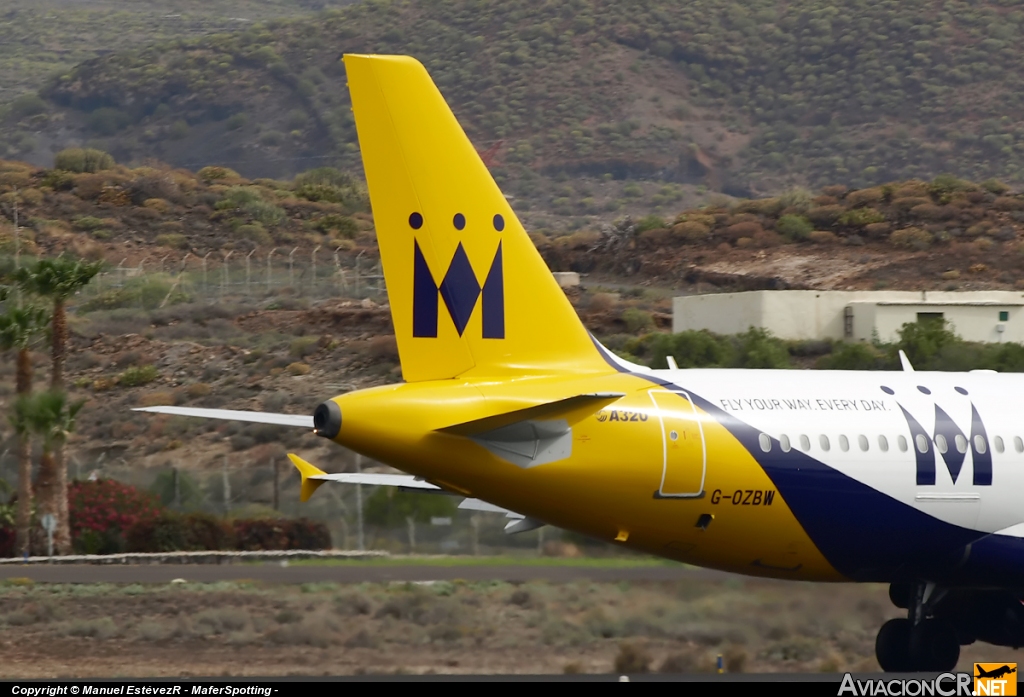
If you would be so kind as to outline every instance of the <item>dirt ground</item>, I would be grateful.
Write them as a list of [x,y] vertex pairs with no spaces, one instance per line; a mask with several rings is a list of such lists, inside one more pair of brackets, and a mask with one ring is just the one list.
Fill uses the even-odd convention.
[[[10,579],[0,586],[0,678],[413,674],[677,672],[710,672],[719,653],[731,672],[797,672],[878,671],[872,652],[877,626],[899,613],[889,604],[884,586],[791,584],[751,579],[629,583],[569,583],[435,582],[428,584],[387,584],[275,586],[253,582],[114,586],[103,584],[48,585]],[[963,648],[960,669],[968,669],[972,661],[1018,660],[1015,651],[978,644]]]

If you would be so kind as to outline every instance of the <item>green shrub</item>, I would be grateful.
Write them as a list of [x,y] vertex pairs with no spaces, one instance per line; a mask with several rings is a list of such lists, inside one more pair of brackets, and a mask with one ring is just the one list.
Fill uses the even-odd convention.
[[11,115],[16,119],[20,119],[44,113],[48,110],[47,103],[36,93],[30,93],[19,96],[11,102],[8,108]]
[[889,238],[890,242],[894,247],[921,250],[926,249],[933,242],[933,236],[927,231],[920,228],[912,227],[894,231]]
[[830,227],[836,223],[845,210],[842,206],[833,204],[815,207],[808,210],[805,217],[815,226],[821,228],[825,228]]
[[783,342],[771,335],[769,331],[759,328],[751,327],[748,331],[737,335],[733,338],[735,350],[732,368],[788,368],[790,364],[788,352]]
[[150,364],[145,366],[133,366],[128,368],[118,376],[118,382],[121,386],[130,387],[142,386],[151,383],[159,377],[159,373],[155,367]]
[[263,194],[258,187],[248,186],[237,186],[230,189],[225,193],[222,199],[214,205],[218,210],[232,210],[245,215],[264,226],[275,226],[284,220],[286,216],[285,211],[281,208],[263,198]]
[[177,233],[166,233],[158,235],[155,239],[156,245],[176,249],[186,249],[190,246],[188,240],[185,235]]
[[121,287],[107,290],[83,302],[78,308],[83,312],[91,312],[99,310],[111,310],[121,308],[157,309],[166,299],[166,304],[174,304],[190,301],[190,294],[187,289],[167,274],[153,273],[127,279]]
[[838,220],[839,224],[854,227],[863,227],[870,224],[880,223],[885,222],[885,216],[874,208],[854,208],[843,213]]
[[780,217],[776,224],[776,230],[785,237],[792,240],[802,240],[807,238],[814,229],[813,224],[806,218],[800,215],[792,214],[788,214]]
[[351,239],[355,237],[358,232],[358,227],[355,221],[351,218],[347,216],[336,214],[327,214],[312,221],[313,228],[325,234],[330,234],[347,239]]
[[672,232],[673,236],[680,238],[686,242],[692,244],[697,244],[706,240],[710,234],[710,230],[708,226],[700,222],[694,221],[685,221],[672,226]]
[[89,114],[86,118],[86,127],[95,133],[102,136],[112,136],[116,134],[131,123],[131,119],[128,114],[116,109],[109,107],[102,107]]
[[243,238],[251,241],[260,246],[266,246],[272,244],[273,238],[260,222],[254,222],[256,223],[239,225],[235,230],[236,234]]
[[880,370],[888,368],[888,359],[871,344],[851,342],[844,342],[837,345],[830,354],[819,358],[816,368],[827,370]]
[[179,140],[187,136],[189,132],[189,126],[186,120],[180,119],[172,123],[168,130],[168,137],[173,140]]
[[623,313],[622,317],[628,331],[635,334],[644,331],[651,331],[654,327],[654,322],[651,313],[635,308],[627,308]]
[[108,154],[99,150],[88,148],[68,148],[59,152],[55,157],[54,165],[55,169],[79,173],[93,173],[104,170],[111,169],[115,166],[115,160]]
[[226,120],[225,124],[226,130],[232,131],[240,129],[247,123],[248,119],[246,114],[241,112],[232,115]]
[[106,224],[103,220],[92,216],[81,216],[75,220],[75,227],[84,231],[91,231],[103,228]]
[[651,343],[652,366],[658,368],[668,368],[666,357],[670,355],[674,357],[678,366],[684,368],[725,367],[731,363],[732,355],[732,347],[728,341],[714,335],[706,330],[690,330],[674,334],[654,334]]
[[197,173],[199,179],[206,182],[212,182],[224,179],[239,179],[240,177],[237,172],[226,167],[216,166],[207,166],[200,169]]
[[656,215],[648,215],[638,221],[635,225],[635,231],[637,234],[654,229],[666,228],[668,226],[663,219]]

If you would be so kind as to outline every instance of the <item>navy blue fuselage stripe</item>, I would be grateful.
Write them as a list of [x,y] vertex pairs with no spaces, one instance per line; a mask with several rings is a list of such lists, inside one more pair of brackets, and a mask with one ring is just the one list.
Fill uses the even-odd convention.
[[[972,401],[972,422],[970,443],[972,451],[973,465],[973,485],[992,485],[993,475],[991,445],[987,437],[987,432],[976,408]],[[979,451],[977,444],[979,437],[984,445],[984,452]]]
[[[916,485],[935,485],[936,479],[935,458],[932,449],[931,439],[925,430],[915,418],[903,407],[897,403],[901,410],[908,424],[911,434],[911,443],[916,460]],[[921,447],[922,443],[924,447],[923,452]]]
[[504,339],[505,327],[502,248],[500,241],[482,289],[463,246],[459,243],[444,278],[438,287],[418,243],[414,240],[413,327],[413,337],[436,338],[438,329],[439,293],[459,335],[463,334],[478,300],[482,297],[482,338]]
[[945,452],[940,453],[950,474],[952,481],[956,483],[966,457],[966,447],[962,453],[957,445],[957,436],[966,440],[965,435],[946,412],[936,404],[935,409],[935,437],[942,435],[946,443]]
[[[962,559],[965,546],[986,534],[938,520],[860,482],[795,449],[785,454],[775,439],[769,453],[762,452],[759,442],[761,432],[689,390],[657,376],[633,372],[616,363],[594,338],[595,345],[608,363],[619,371],[642,378],[662,387],[686,392],[697,406],[728,430],[762,467],[812,542],[836,570],[851,580],[885,582],[936,577],[948,574],[950,565]],[[709,451],[708,462],[713,463],[713,456]]]

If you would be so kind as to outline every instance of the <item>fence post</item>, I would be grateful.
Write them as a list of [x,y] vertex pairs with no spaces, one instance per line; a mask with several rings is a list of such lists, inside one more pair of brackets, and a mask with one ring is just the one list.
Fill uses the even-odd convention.
[[248,297],[250,293],[251,262],[251,256],[255,253],[256,249],[254,247],[246,257],[246,296]]
[[277,248],[274,248],[268,253],[267,258],[266,281],[266,286],[268,293],[271,285],[271,259],[273,255],[277,250]]
[[321,245],[317,245],[314,249],[312,253],[312,277],[311,286],[313,290],[313,294],[315,294],[316,284],[317,279],[316,268],[316,260],[317,252],[321,249]]
[[208,252],[202,259],[203,287],[204,294],[208,294],[209,290],[208,281],[207,271],[208,263],[207,261],[212,252]]
[[230,499],[231,501],[230,482],[228,472],[228,457],[226,454],[223,460],[222,471],[223,493],[225,513],[229,513],[231,508]]
[[279,509],[279,493],[280,485],[279,468],[277,460],[272,458],[270,462],[273,470],[273,509],[277,512]]
[[[357,547],[359,551],[364,551],[364,532],[363,509],[362,493],[361,484],[356,484],[357,510]],[[355,453],[355,465],[357,473],[361,473],[361,454]]]
[[224,258],[224,264],[222,267],[222,272],[220,296],[223,302],[226,287],[229,281],[229,260],[233,253],[233,250],[227,252]]
[[358,297],[360,293],[360,261],[361,257],[365,252],[365,250],[360,251],[356,258],[355,265],[355,296]]

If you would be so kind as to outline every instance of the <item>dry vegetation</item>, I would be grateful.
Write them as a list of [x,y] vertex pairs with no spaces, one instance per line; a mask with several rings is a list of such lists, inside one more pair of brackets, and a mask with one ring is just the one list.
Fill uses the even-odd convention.
[[[884,587],[796,584],[736,578],[731,580],[666,583],[451,583],[339,586],[330,583],[276,588],[245,582],[207,585],[174,584],[170,586],[20,585],[14,580],[0,587],[3,662],[0,677],[343,674],[362,673],[507,673],[710,672],[719,653],[731,672],[878,670],[872,657],[876,626],[898,612],[889,605]],[[961,659],[962,666],[983,655],[990,661],[1008,650],[967,647]]]

